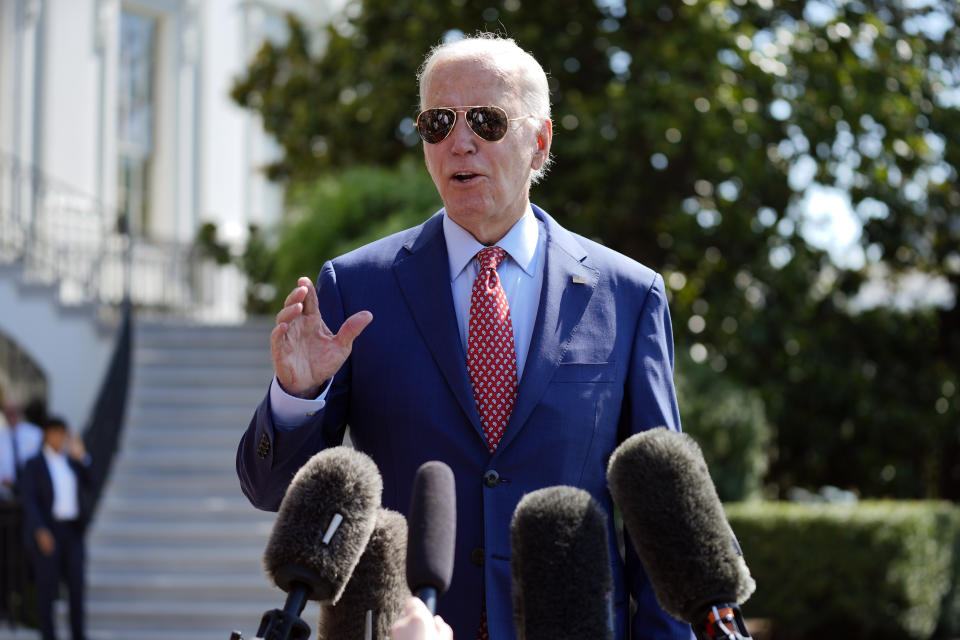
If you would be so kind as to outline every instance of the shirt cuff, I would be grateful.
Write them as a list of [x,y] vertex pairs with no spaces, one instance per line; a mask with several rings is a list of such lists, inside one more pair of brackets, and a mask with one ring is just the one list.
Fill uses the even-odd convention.
[[318,412],[324,409],[332,380],[328,382],[318,397],[314,399],[305,399],[292,396],[284,391],[275,376],[270,387],[270,396],[271,412],[275,428],[282,431],[288,431],[296,429],[306,423]]

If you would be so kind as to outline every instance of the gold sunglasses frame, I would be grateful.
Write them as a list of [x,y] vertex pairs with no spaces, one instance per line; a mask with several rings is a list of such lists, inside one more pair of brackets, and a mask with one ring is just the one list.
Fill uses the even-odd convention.
[[[496,105],[473,105],[469,106],[461,106],[457,107],[443,106],[427,108],[419,112],[413,126],[421,140],[426,144],[438,144],[442,142],[451,134],[455,127],[458,119],[458,114],[463,113],[465,122],[468,128],[472,133],[485,142],[496,143],[502,142],[506,137],[510,129],[510,123],[524,119],[536,117],[533,113],[514,118],[509,118],[505,109]],[[502,137],[496,140],[489,140],[483,137],[475,131],[466,118],[467,111],[476,108],[495,109],[499,111],[506,117],[507,127]],[[422,115],[428,111],[434,110],[446,110],[454,112],[454,120],[448,131],[441,139],[434,142],[427,142],[419,132],[419,121]]]

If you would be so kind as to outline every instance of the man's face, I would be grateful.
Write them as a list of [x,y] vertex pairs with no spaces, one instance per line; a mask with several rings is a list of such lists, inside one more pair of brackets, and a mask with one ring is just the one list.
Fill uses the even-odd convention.
[[[464,113],[458,113],[455,127],[444,140],[435,144],[423,143],[425,163],[442,199],[448,215],[456,222],[469,231],[482,243],[491,244],[499,240],[525,212],[529,203],[528,196],[531,167],[537,152],[537,136],[533,119],[519,120],[510,123],[506,136],[500,142],[489,142],[480,138],[466,125]],[[423,107],[499,106],[506,111],[508,118],[525,117],[520,99],[510,85],[516,83],[496,76],[479,60],[455,60],[438,61],[427,80]]]
[[44,442],[54,450],[60,452],[64,451],[68,436],[68,430],[63,427],[52,427],[44,431]]

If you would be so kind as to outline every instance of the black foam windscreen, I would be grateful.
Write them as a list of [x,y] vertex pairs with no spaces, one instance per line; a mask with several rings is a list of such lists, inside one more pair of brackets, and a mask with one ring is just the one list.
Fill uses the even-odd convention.
[[614,633],[613,594],[606,513],[585,490],[567,486],[556,486],[535,491],[524,496],[516,507],[511,524],[513,595],[515,626],[518,640],[612,640]]
[[320,609],[317,640],[389,640],[391,625],[401,616],[405,601],[411,594],[405,580],[405,563],[407,539],[407,522],[401,513],[381,508],[377,515],[375,527],[342,595],[335,605],[324,603]]
[[722,603],[742,604],[754,590],[755,585],[727,520],[700,448],[690,436],[661,427],[634,435],[622,443],[611,456],[608,467],[608,484],[615,503],[621,510],[625,525],[662,607],[675,618],[698,624],[710,606]]
[[428,461],[417,470],[414,482],[408,519],[409,529],[407,551],[406,574],[408,586],[415,592],[424,588],[431,588],[441,595],[449,588],[453,573],[456,527],[456,496],[454,475],[450,467],[439,461]]
[[275,585],[289,593],[295,582],[309,586],[308,599],[337,602],[373,531],[382,493],[382,480],[375,464],[367,455],[348,447],[333,447],[317,453],[306,462],[295,475],[282,501],[263,558],[265,570]]

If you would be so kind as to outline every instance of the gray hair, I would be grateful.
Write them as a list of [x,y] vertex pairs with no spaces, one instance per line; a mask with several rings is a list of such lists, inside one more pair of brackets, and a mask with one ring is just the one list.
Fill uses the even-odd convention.
[[[421,110],[425,107],[427,81],[437,63],[442,60],[459,59],[479,59],[489,61],[492,72],[502,76],[512,73],[519,80],[516,84],[524,111],[534,115],[541,123],[551,118],[548,77],[542,67],[532,55],[523,49],[512,39],[481,31],[472,37],[467,37],[434,46],[427,55],[417,74]],[[552,163],[552,157],[548,156],[541,168],[531,171],[531,183],[535,184],[544,177]]]

